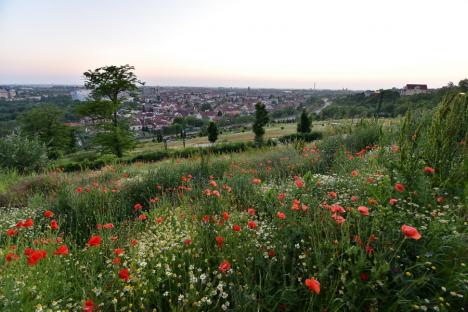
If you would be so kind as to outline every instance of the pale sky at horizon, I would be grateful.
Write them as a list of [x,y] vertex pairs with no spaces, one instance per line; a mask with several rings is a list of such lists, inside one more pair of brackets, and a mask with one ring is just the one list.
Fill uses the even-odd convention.
[[290,0],[286,1],[264,0],[125,0],[82,0],[78,1],[42,0],[0,0],[0,84],[81,84],[83,71],[106,65],[130,64],[135,66],[137,76],[149,85],[164,85],[244,87],[311,88],[316,81],[317,88],[375,89],[379,88],[400,87],[407,83],[425,83],[434,88],[468,77],[468,47],[466,19],[468,8],[468,0]]

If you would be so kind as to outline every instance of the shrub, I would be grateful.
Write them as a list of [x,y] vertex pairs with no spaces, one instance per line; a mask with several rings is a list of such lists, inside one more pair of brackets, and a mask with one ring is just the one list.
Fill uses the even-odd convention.
[[325,172],[329,171],[332,166],[343,143],[341,135],[334,135],[324,139],[319,142],[318,146],[320,153],[320,161],[318,164],[318,170],[321,172]]
[[48,160],[47,155],[47,147],[36,138],[27,138],[18,133],[13,133],[0,140],[0,168],[11,169],[15,169],[22,173],[42,170],[46,165]]
[[313,131],[315,132],[305,133],[297,133],[283,136],[279,138],[279,142],[283,143],[284,144],[288,144],[297,141],[311,142],[322,138],[322,133],[317,131]]
[[346,135],[343,142],[346,148],[351,151],[356,152],[361,150],[367,146],[372,146],[378,142],[382,132],[382,129],[377,120],[369,121],[361,120],[356,126],[350,134]]
[[167,151],[155,151],[153,152],[149,152],[140,154],[129,159],[129,162],[145,161],[149,162],[150,161],[159,161],[169,157],[169,152]]

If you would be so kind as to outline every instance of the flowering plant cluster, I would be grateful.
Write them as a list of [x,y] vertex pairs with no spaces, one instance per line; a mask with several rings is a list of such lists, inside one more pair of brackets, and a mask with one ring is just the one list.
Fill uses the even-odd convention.
[[[269,310],[292,311],[333,311],[420,310],[449,311],[461,309],[466,305],[465,224],[459,213],[464,210],[458,198],[450,198],[440,189],[429,189],[424,193],[414,193],[413,187],[385,168],[379,161],[380,154],[398,158],[398,149],[369,146],[354,154],[343,149],[337,157],[339,165],[326,172],[320,172],[321,146],[311,145],[300,150],[284,147],[240,155],[234,158],[218,156],[208,164],[191,160],[153,165],[137,164],[131,167],[116,167],[82,177],[68,176],[70,183],[56,196],[44,199],[39,207],[4,210],[0,215],[0,310],[5,311],[171,311],[248,311]],[[419,169],[425,175],[434,175],[434,169],[425,165]]]

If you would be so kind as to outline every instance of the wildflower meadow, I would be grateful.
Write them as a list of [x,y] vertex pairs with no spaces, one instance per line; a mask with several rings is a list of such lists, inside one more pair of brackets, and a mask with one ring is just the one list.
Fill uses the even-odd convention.
[[154,163],[114,164],[98,170],[73,173],[48,173],[56,183],[45,192],[41,190],[29,193],[26,206],[2,208],[0,212],[0,311],[415,311],[463,311],[467,305],[468,273],[466,217],[466,129],[459,125],[446,133],[460,101],[466,106],[466,95],[459,95],[441,104],[439,112],[430,118],[411,116],[387,126],[375,121],[362,121],[345,133],[338,129],[329,130],[320,141],[249,149],[243,152],[223,155],[201,155],[186,159],[175,158]]

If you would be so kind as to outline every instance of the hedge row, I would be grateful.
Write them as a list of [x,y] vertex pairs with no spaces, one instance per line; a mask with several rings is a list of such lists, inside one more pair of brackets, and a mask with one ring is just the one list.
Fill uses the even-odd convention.
[[[239,142],[235,143],[231,143],[219,144],[211,146],[197,148],[193,147],[177,150],[165,150],[153,151],[139,154],[135,156],[126,158],[119,159],[106,155],[95,160],[71,161],[64,164],[57,165],[52,169],[59,169],[65,172],[70,172],[88,169],[99,169],[106,165],[113,163],[125,164],[129,164],[137,162],[154,162],[172,158],[188,158],[200,155],[235,153],[246,151],[248,149],[257,147],[253,142]],[[265,146],[275,146],[276,142],[268,140]]]
[[320,140],[322,137],[322,133],[317,131],[312,131],[314,132],[306,133],[297,133],[283,136],[279,138],[279,142],[283,143],[284,144],[288,144],[297,141],[311,142],[316,140]]

